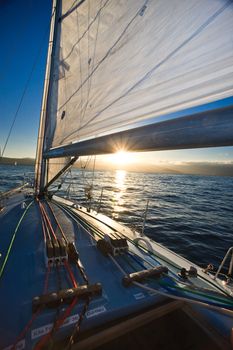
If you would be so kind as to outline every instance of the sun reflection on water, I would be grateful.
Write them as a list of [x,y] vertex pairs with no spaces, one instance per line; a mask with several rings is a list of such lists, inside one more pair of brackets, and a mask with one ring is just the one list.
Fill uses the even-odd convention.
[[126,171],[124,170],[116,170],[115,175],[115,190],[113,196],[113,208],[112,217],[116,219],[119,217],[118,213],[124,210],[123,203],[124,205],[124,201],[123,196],[125,192],[125,185]]

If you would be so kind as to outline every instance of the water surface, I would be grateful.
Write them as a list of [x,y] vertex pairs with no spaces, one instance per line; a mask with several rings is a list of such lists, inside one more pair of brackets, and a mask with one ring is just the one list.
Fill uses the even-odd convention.
[[[92,207],[128,226],[141,231],[143,226],[143,220],[147,203],[149,201],[144,233],[153,239],[198,264],[212,263],[218,265],[226,251],[233,243],[233,178],[228,177],[186,175],[173,175],[129,172],[121,171],[106,171],[86,172],[76,169],[64,179],[60,194],[69,196],[85,205],[89,205],[85,195],[92,188],[92,198],[91,203]],[[4,191],[21,184],[26,173],[33,172],[33,167],[23,166],[6,166],[0,165],[0,191]],[[55,185],[54,190],[58,189]]]

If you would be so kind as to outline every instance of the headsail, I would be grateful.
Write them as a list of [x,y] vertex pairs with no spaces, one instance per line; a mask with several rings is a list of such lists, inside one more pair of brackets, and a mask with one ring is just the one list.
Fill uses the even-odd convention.
[[173,0],[138,0],[116,1],[112,0],[80,1],[67,0],[59,2],[59,17],[54,52],[54,57],[47,106],[47,125],[45,133],[46,144],[44,150],[49,158],[51,149],[87,140],[91,140],[117,132],[131,129],[143,124],[154,124],[160,121],[162,115],[166,121],[170,114],[228,98],[233,95],[233,48],[232,44],[233,20],[233,2],[226,0],[193,0],[187,1]]

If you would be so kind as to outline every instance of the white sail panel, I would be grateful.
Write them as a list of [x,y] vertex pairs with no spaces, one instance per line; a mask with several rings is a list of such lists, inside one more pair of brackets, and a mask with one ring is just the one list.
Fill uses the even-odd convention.
[[46,135],[47,149],[78,141],[112,133],[120,129],[130,129],[137,122],[150,119],[156,122],[156,117],[188,108],[219,100],[233,95],[233,46],[232,42],[233,24],[233,2],[224,0],[146,0],[102,0],[75,2],[71,0],[62,1],[61,16],[58,25],[55,55],[48,107],[47,130]]
[[59,172],[62,169],[69,163],[71,158],[69,157],[61,157],[63,158],[54,159],[50,159],[46,162],[48,162],[47,171],[47,183],[49,183]]

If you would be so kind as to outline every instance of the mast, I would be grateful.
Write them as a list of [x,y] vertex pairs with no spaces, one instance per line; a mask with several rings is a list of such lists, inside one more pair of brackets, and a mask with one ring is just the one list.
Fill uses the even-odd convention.
[[46,70],[45,74],[43,94],[41,107],[40,122],[38,134],[37,150],[36,154],[35,177],[35,194],[42,192],[45,184],[46,172],[46,159],[43,158],[43,152],[45,148],[45,136],[47,113],[47,106],[50,87],[52,68],[56,36],[56,29],[59,17],[59,10],[60,0],[53,0],[52,6],[51,19],[49,40],[47,57]]

